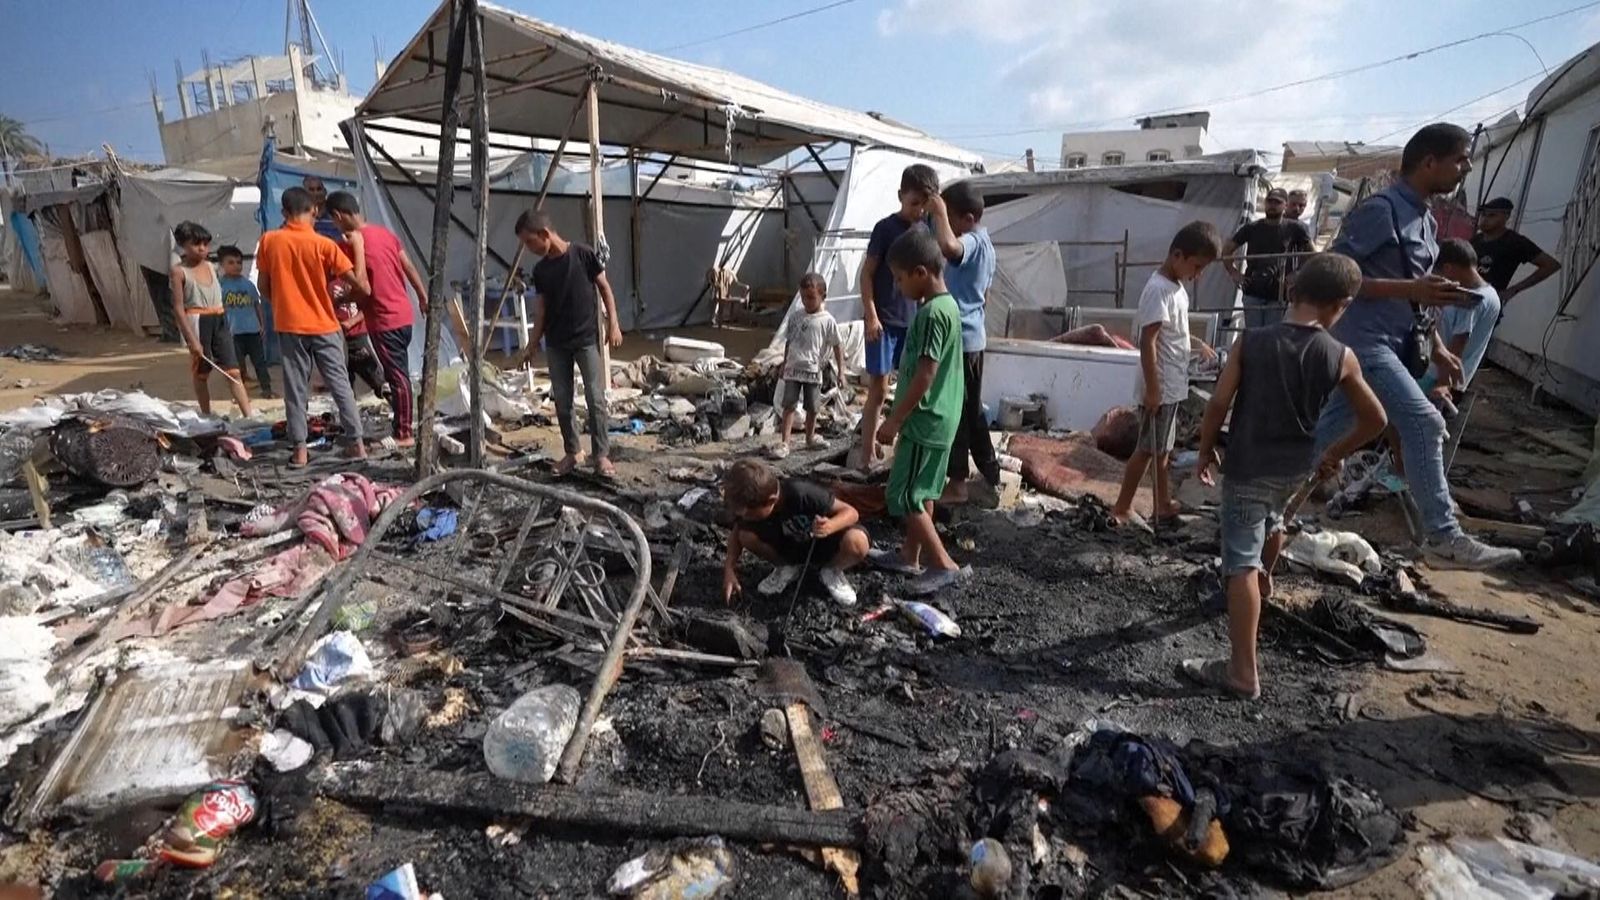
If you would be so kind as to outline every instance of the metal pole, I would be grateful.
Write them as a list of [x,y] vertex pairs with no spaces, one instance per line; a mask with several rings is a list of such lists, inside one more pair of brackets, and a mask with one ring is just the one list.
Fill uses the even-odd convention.
[[437,410],[436,394],[441,330],[446,311],[446,270],[453,184],[456,136],[459,126],[459,114],[456,99],[460,84],[467,29],[462,7],[465,0],[452,0],[443,95],[429,270],[430,276],[421,385],[421,398],[417,438],[417,479],[427,478],[434,462],[437,444],[432,424]]
[[[591,168],[590,182],[591,204],[591,233],[597,246],[604,241],[604,225],[601,159],[601,146],[598,99],[598,82],[592,78],[587,85],[586,96],[587,118]],[[611,349],[608,340],[608,328],[602,299],[597,296],[596,303],[601,305],[597,317],[602,366],[601,375],[604,380],[603,390],[609,397]]]
[[629,255],[632,299],[635,311],[636,323],[643,319],[644,305],[641,288],[641,272],[640,245],[642,238],[642,228],[640,220],[641,202],[639,187],[639,161],[634,151],[630,148],[629,158],[630,198],[630,240]]
[[487,167],[488,138],[487,81],[482,32],[483,27],[476,0],[463,0],[463,11],[468,19],[468,28],[473,64],[474,110],[471,122],[471,165],[472,199],[477,215],[469,323],[472,339],[470,353],[469,406],[471,418],[469,433],[469,463],[476,468],[484,464],[484,431],[482,405],[482,373],[486,338],[483,332],[486,299],[485,282],[485,264],[488,240],[489,194]]

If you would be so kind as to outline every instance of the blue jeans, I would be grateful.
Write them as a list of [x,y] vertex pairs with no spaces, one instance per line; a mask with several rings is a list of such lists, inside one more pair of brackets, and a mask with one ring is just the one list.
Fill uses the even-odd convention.
[[[1443,444],[1446,428],[1444,418],[1389,346],[1353,348],[1364,378],[1378,398],[1401,441],[1407,482],[1422,517],[1424,529],[1433,537],[1453,537],[1461,533],[1452,505],[1444,470]],[[1343,391],[1334,394],[1320,416],[1316,434],[1318,456],[1347,432],[1355,419]]]
[[1274,324],[1282,320],[1284,312],[1278,301],[1256,297],[1248,294],[1244,294],[1242,300],[1245,324],[1246,329],[1251,329]]

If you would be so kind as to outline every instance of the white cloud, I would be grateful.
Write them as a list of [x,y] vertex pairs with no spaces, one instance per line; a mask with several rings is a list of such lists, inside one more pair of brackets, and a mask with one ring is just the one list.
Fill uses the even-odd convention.
[[[1039,147],[1050,146],[1051,131],[1130,127],[1136,115],[1176,108],[1211,108],[1214,134],[1223,146],[1275,150],[1288,138],[1360,138],[1361,134],[1322,134],[1314,118],[1318,112],[1337,112],[1343,97],[1337,81],[1321,81],[1231,103],[1207,102],[1316,75],[1341,66],[1336,55],[1351,44],[1331,37],[1352,0],[1287,0],[1264,7],[1245,7],[1231,0],[1124,0],[1094,3],[1063,0],[989,0],[980,6],[965,0],[903,0],[879,16],[880,33],[900,39],[918,34],[975,36],[1007,61],[996,70],[992,87],[1019,99],[1021,123],[1000,118],[948,124],[943,130],[954,140],[980,145],[1006,139],[992,133],[1049,126],[1049,130],[1025,138]],[[1298,120],[1295,125],[1278,122],[1278,118]]]

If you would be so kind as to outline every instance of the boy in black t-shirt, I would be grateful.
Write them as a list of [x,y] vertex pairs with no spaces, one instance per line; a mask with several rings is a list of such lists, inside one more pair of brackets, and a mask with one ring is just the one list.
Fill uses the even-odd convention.
[[609,477],[616,473],[609,457],[606,389],[610,380],[599,351],[599,301],[604,303],[607,344],[617,348],[623,343],[614,296],[601,262],[591,247],[562,239],[546,213],[530,210],[523,213],[515,223],[515,233],[527,249],[539,259],[532,272],[533,287],[537,293],[536,320],[527,347],[512,367],[525,363],[543,339],[565,456],[554,467],[558,476],[570,473],[580,462],[580,447],[574,405],[574,365],[583,376],[588,408],[587,423],[591,439],[593,464],[598,474]]
[[820,581],[837,604],[853,607],[857,594],[842,572],[862,563],[871,547],[866,532],[858,526],[859,512],[817,484],[799,479],[780,479],[774,469],[756,460],[740,460],[730,468],[723,485],[724,504],[736,522],[730,532],[723,582],[726,603],[742,592],[737,573],[737,563],[746,549],[777,567],[757,588],[763,595],[777,595],[799,578],[808,563],[819,566]]

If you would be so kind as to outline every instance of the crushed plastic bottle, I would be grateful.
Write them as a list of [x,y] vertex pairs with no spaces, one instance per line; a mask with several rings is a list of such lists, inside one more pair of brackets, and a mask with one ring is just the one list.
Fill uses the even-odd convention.
[[579,693],[569,685],[542,686],[525,694],[493,720],[484,737],[484,754],[489,770],[497,777],[524,782],[547,783],[553,776],[563,749],[575,730],[581,702]]
[[936,637],[959,638],[962,632],[959,625],[949,616],[931,605],[918,601],[894,600],[895,604],[908,616],[923,626],[932,635]]

